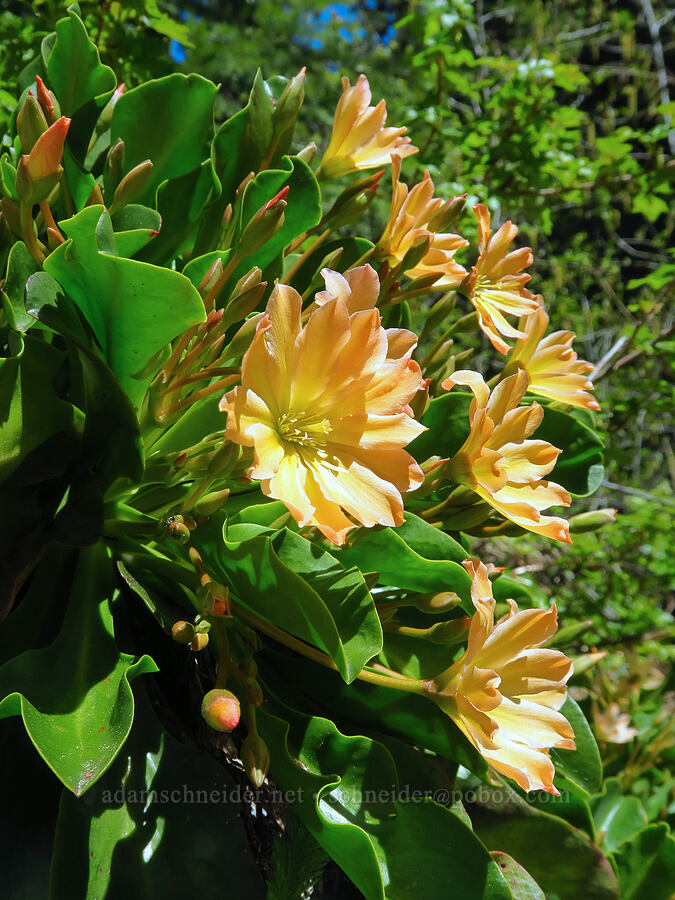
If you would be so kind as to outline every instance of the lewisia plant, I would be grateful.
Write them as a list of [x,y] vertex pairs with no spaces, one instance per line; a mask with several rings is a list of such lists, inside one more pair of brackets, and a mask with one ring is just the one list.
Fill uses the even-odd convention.
[[[11,658],[0,670],[2,715],[22,715],[30,738],[66,788],[56,845],[80,854],[89,896],[104,896],[97,878],[111,878],[110,859],[89,861],[103,822],[112,842],[142,838],[138,860],[162,849],[161,828],[149,844],[133,807],[71,804],[93,785],[115,791],[133,782],[164,785],[201,771],[205,783],[249,784],[263,791],[242,807],[251,835],[263,823],[294,822],[321,844],[368,900],[419,896],[419,873],[431,858],[443,877],[424,886],[425,898],[443,900],[449,882],[465,885],[467,897],[505,899],[511,893],[489,850],[505,849],[485,824],[504,804],[458,815],[436,803],[364,802],[392,785],[429,787],[432,767],[450,788],[496,785],[528,816],[540,815],[528,791],[595,791],[595,756],[583,713],[565,693],[573,663],[556,642],[556,609],[530,608],[528,589],[496,566],[505,544],[529,532],[562,542],[612,521],[611,511],[593,510],[567,521],[558,510],[597,487],[603,446],[591,427],[592,387],[567,331],[548,334],[544,299],[528,292],[532,255],[498,205],[477,204],[478,243],[462,219],[464,198],[446,197],[417,166],[404,128],[386,128],[384,100],[373,106],[366,76],[344,85],[322,159],[293,145],[293,127],[302,105],[305,76],[255,83],[248,106],[214,129],[215,84],[178,73],[125,91],[101,60],[73,6],[43,47],[41,76],[23,91],[2,160],[3,439],[0,443],[0,499],[11,512],[0,619],[6,617]],[[223,817],[222,803],[202,810],[212,841],[197,840],[180,807],[156,807],[150,798],[142,815],[166,824],[189,858],[255,869],[238,816]],[[362,217],[383,185],[382,168],[392,164],[390,217],[379,239]],[[52,867],[55,895],[70,896],[70,864]],[[259,812],[275,788],[296,799]],[[487,383],[470,360],[479,344],[489,373]]]

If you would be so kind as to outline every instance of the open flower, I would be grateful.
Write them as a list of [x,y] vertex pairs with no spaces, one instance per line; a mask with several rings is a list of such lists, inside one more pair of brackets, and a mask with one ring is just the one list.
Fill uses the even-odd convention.
[[430,241],[429,248],[423,258],[405,273],[412,278],[419,278],[433,273],[439,276],[433,287],[446,288],[458,285],[467,275],[466,270],[454,260],[454,254],[460,249],[468,245],[468,241],[456,234],[442,232],[448,220],[454,220],[463,206],[464,198],[453,198],[447,202],[434,197],[434,184],[427,171],[422,181],[409,190],[406,184],[400,181],[401,156],[393,156],[392,161],[393,196],[388,223],[378,245],[379,250],[394,265],[399,264],[414,244],[422,238],[428,237]]
[[592,382],[583,374],[593,369],[593,364],[578,359],[572,345],[575,335],[570,331],[558,331],[543,337],[550,319],[542,306],[533,313],[521,319],[519,327],[526,334],[515,345],[510,355],[505,371],[516,367],[524,369],[528,376],[528,391],[546,398],[586,409],[599,410],[599,405],[589,391],[593,390]]
[[429,695],[455,722],[469,740],[494,769],[516,781],[525,791],[541,790],[558,795],[553,780],[555,772],[549,753],[551,747],[575,749],[574,732],[566,718],[558,711],[566,698],[566,683],[573,671],[573,663],[560,651],[540,648],[557,630],[557,612],[554,604],[548,611],[536,609],[519,611],[515,603],[509,599],[509,613],[494,623],[495,603],[486,565],[474,559],[462,563],[472,578],[471,598],[476,611],[470,622],[467,650],[449,669],[428,684]]
[[446,465],[446,470],[451,477],[470,488],[500,513],[523,528],[561,541],[570,542],[568,521],[559,517],[541,515],[541,511],[555,505],[570,506],[570,495],[562,486],[542,479],[553,469],[560,450],[543,440],[528,440],[543,419],[543,410],[536,402],[524,407],[517,406],[527,390],[528,376],[523,370],[503,380],[491,393],[480,374],[470,371],[457,371],[444,381],[442,386],[449,390],[455,385],[467,385],[474,394],[469,413],[470,433],[461,448]]
[[[242,383],[223,397],[219,408],[228,413],[226,435],[230,440],[253,448],[254,462],[248,475],[260,481],[264,494],[283,501],[301,526],[314,525],[335,544],[343,544],[347,533],[359,523],[369,527],[378,524],[393,526],[403,523],[402,493],[415,489],[424,481],[420,467],[403,448],[425,429],[410,414],[408,404],[422,383],[420,368],[410,357],[416,341],[409,331],[383,330],[378,310],[364,307],[352,313],[340,292],[353,292],[346,277],[329,271],[327,291],[302,327],[302,299],[295,289],[277,283],[242,362]],[[365,274],[355,269],[354,284]]]
[[375,107],[369,105],[372,97],[368,79],[362,73],[353,87],[345,76],[342,80],[343,92],[336,109],[331,140],[321,162],[320,171],[326,177],[332,178],[356,171],[390,164],[393,152],[405,158],[417,152],[418,148],[412,145],[409,137],[405,136],[406,127],[384,127],[387,113],[385,100],[381,100]]
[[526,247],[507,252],[519,229],[509,221],[505,222],[493,236],[490,226],[490,212],[484,204],[478,204],[473,208],[478,222],[478,242],[479,256],[476,264],[460,286],[460,290],[467,295],[477,310],[479,325],[497,350],[507,353],[509,346],[503,338],[522,338],[526,335],[507,321],[505,314],[524,316],[532,314],[539,308],[539,303],[525,287],[531,277],[521,271],[533,262],[532,250]]

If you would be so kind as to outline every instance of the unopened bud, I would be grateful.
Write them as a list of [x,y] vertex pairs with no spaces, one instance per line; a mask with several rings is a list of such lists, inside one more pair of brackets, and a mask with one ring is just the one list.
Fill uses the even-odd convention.
[[444,203],[442,207],[432,216],[427,225],[428,230],[437,234],[445,232],[454,225],[459,218],[464,208],[466,200],[466,194],[454,197]]
[[125,83],[121,83],[114,91],[110,99],[100,114],[96,127],[98,132],[102,133],[110,127],[115,106],[120,98],[124,94],[125,88]]
[[54,124],[59,111],[58,102],[53,92],[47,89],[39,75],[36,75],[37,100],[43,112],[48,125]]
[[199,514],[209,516],[224,506],[230,494],[230,489],[227,488],[220,491],[212,492],[203,496],[195,505],[194,509]]
[[596,531],[606,526],[614,523],[616,519],[617,510],[613,508],[603,508],[582,513],[574,516],[569,519],[569,527],[570,533],[578,534]]
[[286,200],[290,187],[286,186],[260,209],[255,214],[244,229],[239,244],[241,254],[248,256],[260,249],[264,244],[280,230],[284,222],[284,213],[287,205]]
[[140,196],[145,188],[151,175],[153,169],[153,165],[152,161],[148,159],[140,163],[123,177],[115,191],[113,202],[109,211],[117,210],[132,202]]
[[104,195],[108,198],[112,197],[122,177],[123,164],[124,160],[124,143],[122,139],[118,139],[110,148],[106,157],[103,174]]
[[98,205],[104,205],[104,199],[103,194],[101,188],[99,184],[95,184],[87,201],[85,205],[87,206]]
[[371,204],[375,196],[379,182],[385,170],[383,169],[378,172],[360,179],[347,186],[340,194],[331,208],[324,217],[323,223],[330,221],[332,229],[351,223],[360,217]]
[[225,689],[213,689],[204,696],[201,707],[201,715],[210,727],[219,732],[230,733],[237,727],[241,715],[240,703],[235,694]]
[[27,162],[29,173],[34,182],[54,175],[60,172],[60,166],[65,142],[71,119],[62,116],[41,134],[28,155]]
[[292,129],[304,99],[304,86],[306,70],[304,66],[297,75],[290,79],[277,103],[273,119],[274,143],[278,144],[281,137]]
[[410,406],[413,412],[414,418],[419,421],[427,410],[430,401],[429,392],[429,388],[431,380],[427,378],[423,380],[421,385],[410,401]]
[[208,475],[212,476],[221,475],[230,471],[238,460],[241,452],[239,445],[229,441],[225,441],[221,447],[214,454],[208,466]]
[[183,516],[176,516],[168,519],[164,522],[166,528],[170,539],[178,544],[182,545],[188,542],[190,538],[190,530],[183,520]]
[[223,270],[222,261],[219,256],[208,268],[199,285],[198,289],[203,299],[208,295],[211,289],[216,283],[222,274]]
[[317,150],[317,144],[314,142],[310,142],[295,155],[309,165],[315,157]]
[[240,754],[244,768],[251,782],[256,789],[260,788],[264,782],[266,776],[269,769],[270,761],[270,755],[269,750],[264,741],[256,731],[248,734],[246,738],[242,744]]
[[195,652],[199,652],[205,649],[209,642],[209,636],[207,632],[196,632],[190,644],[190,648]]
[[48,129],[48,123],[41,107],[36,99],[30,91],[17,115],[16,125],[21,144],[22,152],[28,155],[39,139]]
[[427,637],[432,642],[436,644],[450,645],[461,642],[465,639],[469,629],[470,617],[463,617],[455,620],[436,623],[428,629]]
[[172,627],[171,632],[173,640],[182,644],[187,644],[191,643],[195,635],[194,626],[190,623],[183,620],[178,620]]
[[415,268],[428,253],[432,239],[432,235],[428,233],[424,234],[420,234],[413,242],[405,254],[398,268],[403,272],[409,269]]
[[454,592],[447,591],[421,595],[415,599],[415,607],[423,612],[431,614],[436,614],[449,611],[457,607],[461,602],[461,598]]

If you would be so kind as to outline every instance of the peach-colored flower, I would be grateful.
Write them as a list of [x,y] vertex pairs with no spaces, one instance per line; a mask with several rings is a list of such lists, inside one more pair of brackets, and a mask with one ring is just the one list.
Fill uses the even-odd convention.
[[575,749],[574,732],[566,718],[558,711],[566,699],[566,683],[573,671],[573,663],[562,652],[541,647],[557,630],[557,612],[554,604],[549,610],[530,609],[519,611],[514,601],[509,601],[509,613],[494,623],[495,604],[486,566],[473,558],[462,563],[472,577],[471,596],[476,612],[470,621],[467,650],[449,669],[428,683],[428,694],[452,719],[491,766],[502,774],[514,779],[525,791],[541,790],[558,795],[553,780],[555,772],[549,753],[551,747]]
[[[410,416],[408,404],[422,383],[420,368],[410,357],[416,341],[410,332],[384,331],[378,311],[367,304],[350,313],[349,300],[353,291],[346,277],[327,271],[327,290],[302,327],[302,299],[295,289],[277,283],[243,360],[241,385],[224,396],[219,407],[228,413],[226,438],[253,449],[254,461],[248,475],[260,481],[264,494],[283,501],[301,526],[314,525],[335,544],[343,544],[347,533],[359,523],[368,527],[378,524],[393,526],[403,523],[402,493],[416,489],[423,481],[422,469],[403,448],[425,429]],[[359,291],[367,291],[374,304],[371,273],[353,270],[354,304],[364,302]]]
[[448,390],[457,385],[467,385],[474,394],[469,413],[470,433],[462,447],[446,465],[447,473],[461,484],[465,484],[500,513],[523,528],[561,541],[570,542],[568,521],[559,517],[541,515],[541,511],[553,505],[570,506],[570,495],[562,486],[543,479],[553,468],[561,451],[545,441],[528,439],[542,421],[544,411],[536,402],[524,407],[518,406],[527,389],[527,373],[521,371],[503,380],[491,393],[480,374],[470,371],[457,371],[441,385]]
[[457,234],[435,230],[446,228],[444,220],[456,217],[457,207],[463,206],[463,198],[453,198],[447,202],[434,197],[434,184],[427,171],[424,179],[411,189],[400,180],[401,156],[393,156],[392,161],[393,196],[388,223],[378,245],[380,252],[394,265],[399,264],[413,245],[419,240],[428,237],[430,241],[429,249],[419,263],[405,272],[411,278],[419,278],[433,273],[439,276],[433,287],[446,288],[458,285],[467,275],[466,270],[454,260],[454,254],[460,249],[468,245],[468,241]]
[[532,249],[525,247],[507,252],[519,229],[509,221],[505,222],[493,236],[490,226],[490,212],[485,205],[479,204],[473,208],[478,222],[478,242],[479,256],[476,264],[460,286],[460,290],[467,295],[477,310],[479,325],[497,350],[507,353],[509,346],[503,338],[521,338],[526,336],[507,321],[505,314],[524,316],[532,314],[539,306],[539,301],[524,287],[531,277],[521,271],[533,262]]
[[584,373],[593,369],[593,364],[578,359],[572,345],[575,335],[570,331],[558,331],[543,337],[550,319],[542,306],[532,314],[520,319],[519,327],[526,335],[514,345],[505,369],[506,373],[517,367],[526,370],[529,379],[528,391],[546,398],[586,409],[599,410],[599,404],[589,392],[594,387]]
[[393,152],[405,158],[417,152],[418,148],[412,145],[409,137],[405,136],[406,127],[384,127],[387,115],[386,104],[383,99],[374,107],[370,106],[371,94],[368,79],[362,73],[353,87],[345,76],[342,80],[343,92],[336,109],[331,140],[321,162],[320,171],[325,177],[334,178],[351,172],[390,164]]
[[595,711],[593,719],[596,734],[599,740],[611,743],[622,744],[632,741],[638,734],[637,729],[631,726],[631,716],[627,713],[621,713],[619,705],[613,701],[603,712]]

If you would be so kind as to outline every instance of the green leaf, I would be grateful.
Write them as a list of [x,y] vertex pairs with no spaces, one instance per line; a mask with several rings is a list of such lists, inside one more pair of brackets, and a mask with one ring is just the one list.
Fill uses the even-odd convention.
[[198,168],[206,156],[206,144],[212,131],[213,106],[217,91],[216,85],[197,74],[186,75],[176,73],[144,83],[124,93],[115,105],[111,125],[111,144],[121,138],[124,142],[124,173],[148,159],[152,161],[153,169],[139,201],[147,200],[153,203],[157,187],[167,179],[186,174]]
[[62,115],[71,117],[78,110],[90,101],[113,90],[116,85],[116,78],[112,69],[102,64],[95,44],[90,41],[83,23],[72,7],[68,12],[68,17],[59,20],[55,27],[55,35],[48,36],[43,43],[42,52],[47,75],[47,84],[54,92],[59,102]]
[[617,849],[623,842],[642,829],[648,824],[647,816],[638,798],[630,795],[626,796],[617,778],[610,778],[605,782],[603,793],[591,799],[591,807],[595,824],[600,836],[599,843],[606,851],[611,852]]
[[304,659],[291,659],[268,650],[265,655],[265,667],[260,670],[271,684],[284,684],[284,697],[289,696],[294,705],[315,709],[317,702],[362,728],[370,729],[402,739],[460,763],[474,772],[481,774],[487,769],[484,760],[448,716],[444,714],[436,704],[422,696],[375,685],[358,680],[347,686],[337,674]]
[[455,900],[499,899],[512,897],[497,867],[471,831],[455,814],[430,800],[407,802],[397,800],[400,786],[392,757],[382,745],[368,738],[345,736],[326,718],[303,716],[283,706],[278,714],[259,710],[259,729],[272,754],[271,775],[284,791],[293,791],[297,799],[293,810],[317,841],[330,854],[368,900],[406,900],[423,895],[426,900],[446,900],[450,884]]
[[488,849],[507,853],[525,869],[551,900],[577,900],[580,896],[587,900],[616,900],[619,895],[618,884],[610,863],[584,833],[556,816],[533,808],[505,783],[500,786],[483,785],[474,794],[478,802],[467,807],[476,832]]
[[178,272],[113,255],[104,241],[112,237],[109,216],[102,206],[90,206],[60,225],[70,239],[47,257],[44,267],[64,288],[80,309],[91,326],[107,361],[134,405],[139,405],[155,370],[148,370],[148,364],[171,340],[188,327],[205,319],[203,301],[190,281]]
[[[365,572],[379,572],[379,584],[425,593],[444,591],[454,591],[467,602],[470,594],[471,579],[463,567],[450,559],[427,559],[408,546],[398,529],[376,527],[371,529],[361,529],[355,537],[353,543],[337,554],[345,565],[355,565]],[[425,542],[419,538],[422,530],[412,518],[408,531],[422,550]],[[457,556],[456,543],[448,538],[454,547],[448,546],[453,555]],[[464,559],[466,554],[461,554]]]
[[618,871],[622,900],[672,900],[672,892],[675,881],[675,840],[665,822],[649,826],[623,843],[612,856]]
[[59,432],[76,430],[81,421],[81,416],[75,408],[58,396],[53,386],[56,375],[64,360],[63,354],[45,342],[27,335],[22,337],[14,333],[9,334],[9,355],[0,358],[0,405],[2,424],[0,431],[0,482],[15,470],[26,456],[49,438]]
[[157,670],[149,656],[138,659],[119,651],[115,643],[111,607],[113,584],[109,551],[101,543],[81,552],[74,578],[68,610],[59,634],[50,647],[25,652],[6,663],[0,670],[0,718],[20,714],[30,739],[47,764],[68,789],[78,796],[88,789],[109,767],[127,738],[133,720],[134,702],[129,681],[137,675]]
[[450,458],[458,451],[468,436],[470,428],[469,417],[469,407],[473,394],[453,391],[433,399],[421,420],[428,430],[415,439],[407,449],[420,463],[433,456]]
[[193,534],[193,542],[200,550],[210,571],[227,582],[241,602],[272,623],[326,652],[335,662],[343,678],[351,682],[368,660],[377,654],[382,646],[382,633],[379,619],[371,596],[360,572],[354,568],[345,568],[333,555],[285,528],[275,532],[257,525],[234,525],[223,530],[221,517],[213,516],[207,524],[199,527]]
[[254,900],[265,898],[264,882],[252,856],[239,810],[245,792],[209,753],[184,746],[162,729],[144,692],[137,689],[135,721],[127,743],[113,766],[85,796],[78,798],[63,791],[58,816],[51,873],[50,900],[139,897],[145,900],[162,900],[168,896],[199,897],[203,900],[222,900],[224,876],[229,894]]
[[595,739],[583,713],[577,703],[568,695],[560,711],[567,718],[574,730],[575,736],[576,750],[552,750],[552,758],[557,770],[567,777],[573,784],[590,794],[598,791],[602,783],[603,772],[601,759]]
[[161,215],[153,209],[139,204],[128,204],[123,207],[112,216],[112,226],[115,233],[115,240],[119,255],[128,258],[133,256],[158,234],[162,225]]
[[493,851],[491,855],[498,865],[503,876],[510,889],[515,900],[545,900],[545,894],[525,869],[505,852]]
[[601,484],[604,476],[603,457],[603,442],[599,435],[577,418],[565,412],[544,407],[544,419],[534,434],[534,439],[547,441],[562,450],[554,468],[548,477],[553,481],[559,483],[575,496],[587,496],[595,492]]
[[[38,271],[38,266],[22,241],[17,241],[10,250],[7,262],[7,271],[4,285],[3,306],[12,327],[17,331],[26,332],[34,325],[34,318],[28,315],[25,304],[25,293],[26,283],[32,274]],[[9,302],[4,302],[5,294]]]

